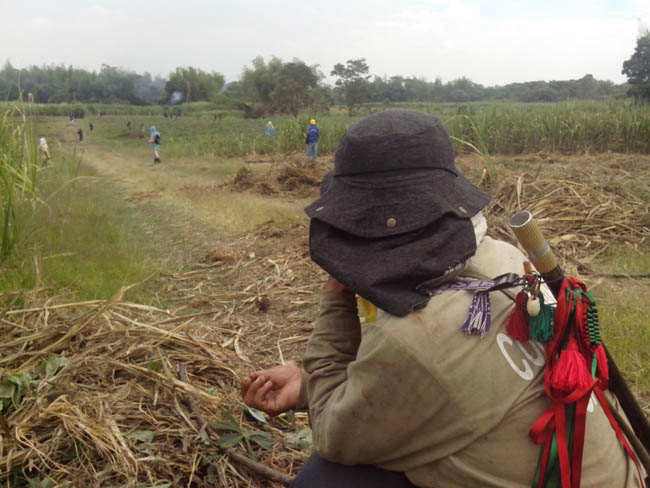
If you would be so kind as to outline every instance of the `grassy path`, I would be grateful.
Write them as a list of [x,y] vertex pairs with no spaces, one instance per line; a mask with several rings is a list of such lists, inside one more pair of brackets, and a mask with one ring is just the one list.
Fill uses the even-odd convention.
[[[224,186],[245,163],[235,160],[209,161],[185,160],[177,161],[164,159],[162,164],[153,165],[148,151],[112,150],[90,145],[87,149],[83,161],[98,174],[117,182],[127,193],[126,198],[135,201],[147,199],[178,210],[188,217],[226,235],[247,231],[267,221],[286,222],[302,218],[303,200],[287,200],[246,193],[229,192]],[[270,163],[255,165],[255,171],[264,172],[270,171]]]

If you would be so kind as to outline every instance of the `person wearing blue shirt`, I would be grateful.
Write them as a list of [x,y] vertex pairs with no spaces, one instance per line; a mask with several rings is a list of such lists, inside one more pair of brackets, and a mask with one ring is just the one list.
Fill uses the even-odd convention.
[[306,156],[313,160],[317,160],[318,147],[319,129],[314,119],[311,119],[307,130],[306,137]]
[[276,131],[271,121],[268,121],[267,126],[265,133],[266,136],[270,139],[274,139],[276,134]]
[[154,164],[161,163],[159,151],[160,147],[160,135],[155,126],[151,126],[150,133],[150,137],[148,141],[151,145],[153,152],[154,160]]

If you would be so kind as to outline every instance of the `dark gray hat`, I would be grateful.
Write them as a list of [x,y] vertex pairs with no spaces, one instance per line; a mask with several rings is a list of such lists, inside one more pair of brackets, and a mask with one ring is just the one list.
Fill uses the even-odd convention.
[[428,296],[420,291],[459,268],[476,250],[476,242],[471,218],[487,205],[491,197],[473,185],[460,174],[455,165],[452,145],[440,121],[433,116],[413,111],[395,110],[375,114],[351,125],[343,136],[335,156],[334,169],[323,178],[320,198],[304,210],[311,219],[310,232],[310,253],[313,260],[350,290],[369,300],[380,308],[400,317],[427,304]]
[[307,215],[354,235],[372,238],[383,237],[405,233],[421,228],[439,219],[442,215],[452,214],[460,218],[470,218],[486,206],[491,198],[461,175],[454,164],[454,155],[451,142],[440,120],[428,114],[404,110],[391,110],[372,115],[350,126],[343,136],[335,155],[334,170],[326,175],[322,182],[320,198],[305,209]]

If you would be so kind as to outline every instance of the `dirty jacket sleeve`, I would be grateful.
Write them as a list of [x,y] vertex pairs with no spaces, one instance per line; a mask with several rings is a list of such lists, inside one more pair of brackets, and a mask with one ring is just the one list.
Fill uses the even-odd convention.
[[315,451],[327,460],[344,464],[376,464],[388,469],[406,471],[420,460],[418,454],[429,446],[433,434],[431,420],[446,401],[444,393],[424,367],[416,361],[405,346],[370,324],[364,334],[362,343],[355,297],[348,293],[324,292],[321,301],[321,311],[304,357],[304,366],[309,376],[308,389],[309,405]]

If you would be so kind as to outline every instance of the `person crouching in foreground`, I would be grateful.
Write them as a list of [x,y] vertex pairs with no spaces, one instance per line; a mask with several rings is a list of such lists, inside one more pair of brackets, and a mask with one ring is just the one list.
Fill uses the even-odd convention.
[[[444,288],[447,283],[490,279],[506,273],[524,274],[524,255],[510,244],[486,236],[487,222],[481,212],[491,198],[464,178],[456,168],[449,138],[439,119],[422,113],[398,110],[378,113],[349,126],[335,154],[334,169],[322,181],[320,198],[305,209],[311,219],[309,243],[312,260],[330,274],[321,297],[321,309],[303,359],[304,370],[286,365],[256,372],[241,381],[243,401],[272,415],[296,408],[309,408],[314,454],[307,460],[292,486],[298,488],[345,487],[531,487],[540,456],[540,447],[530,440],[529,429],[551,404],[544,391],[544,355],[540,344],[514,342],[506,333],[505,319],[513,309],[515,293],[491,292],[491,327],[478,336],[460,331],[474,297],[468,290]],[[636,470],[622,448],[601,406],[594,400],[587,414],[581,487],[638,487]],[[361,329],[356,294],[363,305],[367,323]]]

